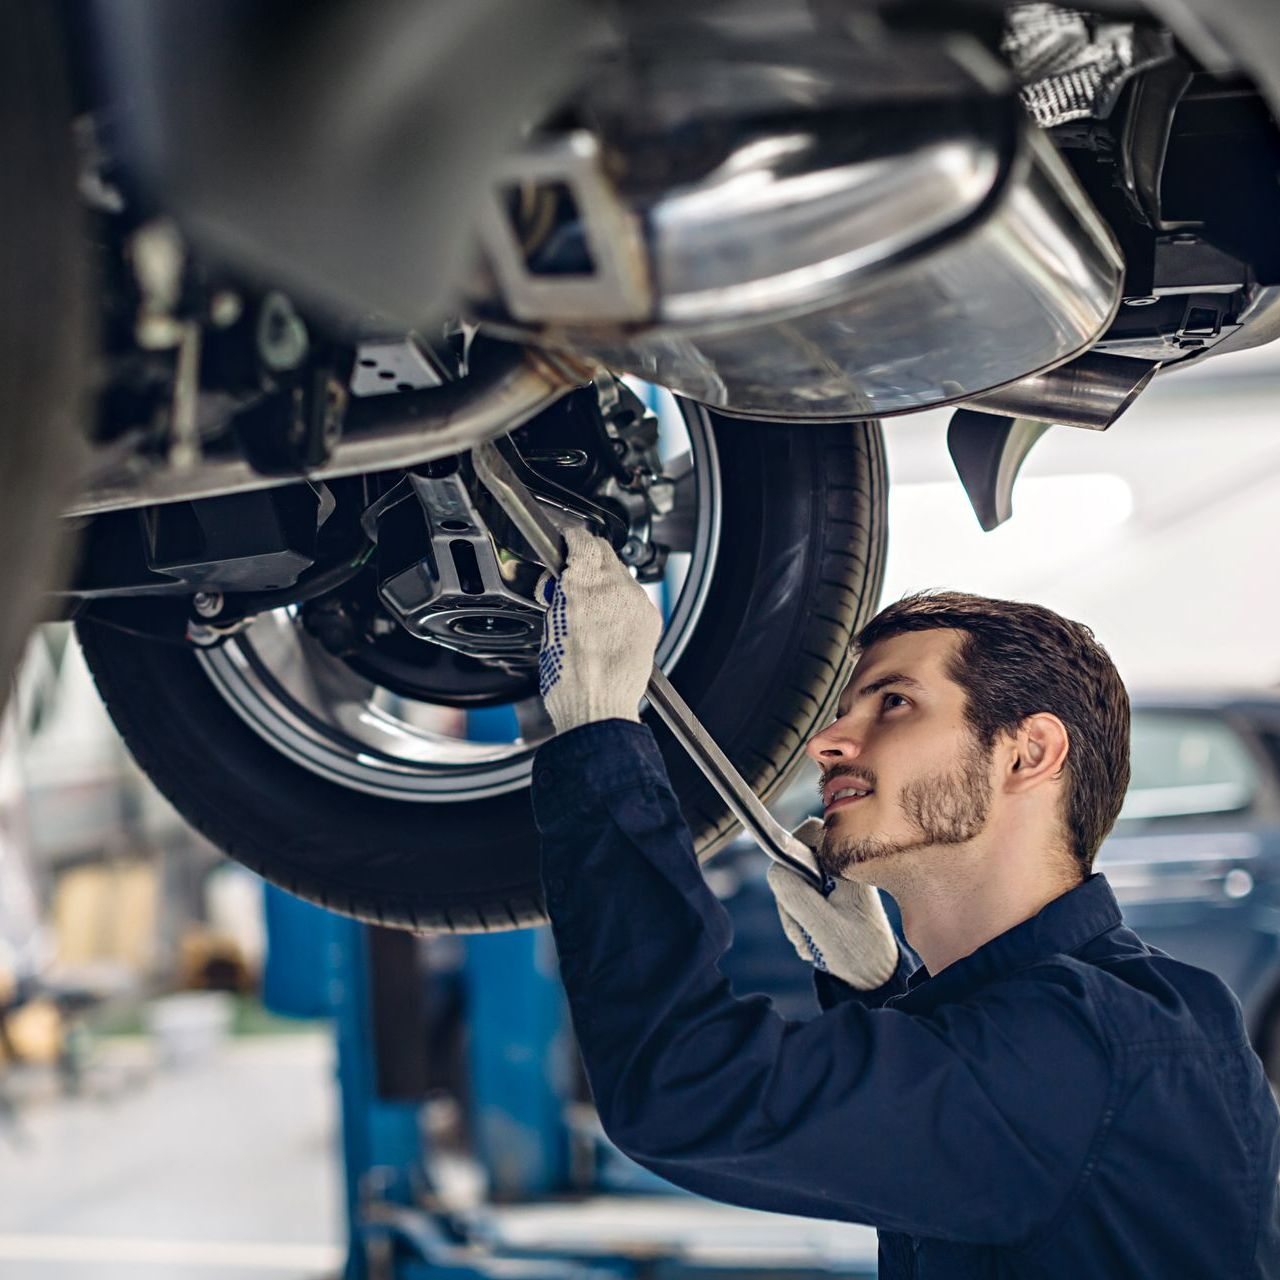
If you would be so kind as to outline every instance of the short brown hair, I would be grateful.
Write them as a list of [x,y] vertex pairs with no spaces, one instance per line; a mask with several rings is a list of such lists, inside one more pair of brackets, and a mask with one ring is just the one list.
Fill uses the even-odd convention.
[[951,628],[964,634],[948,673],[966,692],[966,715],[983,749],[989,751],[1000,733],[1014,732],[1029,715],[1049,711],[1061,719],[1070,735],[1063,817],[1072,855],[1084,875],[1089,874],[1098,848],[1116,820],[1130,780],[1130,709],[1127,691],[1111,659],[1089,628],[1035,604],[995,599],[962,592],[938,591],[910,595],[882,609],[855,637],[854,647],[863,650],[882,640],[908,632]]

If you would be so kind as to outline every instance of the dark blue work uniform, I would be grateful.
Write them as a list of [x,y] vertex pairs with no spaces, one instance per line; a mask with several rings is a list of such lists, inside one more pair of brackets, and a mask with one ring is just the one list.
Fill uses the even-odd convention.
[[1124,925],[1109,885],[1096,875],[934,977],[905,965],[879,990],[861,994],[830,978],[821,985],[826,1012],[804,1023],[781,1019],[764,996],[735,999],[716,964],[732,938],[726,914],[704,883],[657,747],[647,727],[615,720],[582,726],[541,747],[535,764],[533,802],[543,838],[543,880],[577,1035],[603,1127],[620,1149],[660,1175],[704,1196],[760,1209],[871,1224],[879,1228],[881,1277],[1170,1278],[1280,1277],[1280,1116],[1232,995],[1216,977],[1151,950]]

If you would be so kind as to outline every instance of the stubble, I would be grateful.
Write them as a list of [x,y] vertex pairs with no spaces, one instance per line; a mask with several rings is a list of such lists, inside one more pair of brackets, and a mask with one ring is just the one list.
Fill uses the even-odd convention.
[[829,825],[814,856],[823,874],[838,879],[854,866],[884,859],[918,848],[964,844],[977,836],[984,829],[990,809],[990,754],[971,741],[952,771],[918,778],[904,786],[897,803],[916,834],[904,840],[891,840],[878,837],[836,836]]

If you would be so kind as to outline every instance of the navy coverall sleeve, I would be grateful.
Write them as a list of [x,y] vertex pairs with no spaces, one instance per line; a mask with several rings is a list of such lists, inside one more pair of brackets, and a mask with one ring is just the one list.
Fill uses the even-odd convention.
[[1106,1046],[1082,1014],[1074,969],[1037,965],[1035,980],[1007,979],[977,999],[941,1005],[927,1017],[849,1000],[806,1022],[787,1022],[762,995],[736,1000],[717,965],[732,936],[726,913],[704,882],[651,731],[637,723],[613,720],[584,725],[542,746],[535,764],[533,798],[543,842],[543,883],[580,1050],[605,1131],[624,1152],[670,1181],[709,1197],[763,1209],[868,1223],[884,1229],[992,1244],[1024,1241],[1053,1220],[1080,1179],[1105,1109],[1109,1076]]

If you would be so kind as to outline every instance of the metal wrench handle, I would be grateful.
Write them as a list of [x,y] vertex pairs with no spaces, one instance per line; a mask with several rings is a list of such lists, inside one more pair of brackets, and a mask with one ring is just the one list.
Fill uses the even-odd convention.
[[743,826],[746,832],[768,856],[803,875],[818,889],[823,888],[823,879],[814,862],[812,851],[778,822],[706,730],[663,672],[655,665],[650,674],[647,690],[649,701]]
[[[809,848],[780,825],[708,733],[662,671],[655,664],[648,679],[647,696],[662,720],[695,762],[752,839],[771,858],[802,875],[819,890],[823,883]],[[549,570],[558,576],[564,568],[562,535],[492,441],[472,449],[472,459],[477,475]]]

